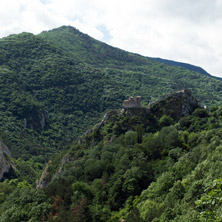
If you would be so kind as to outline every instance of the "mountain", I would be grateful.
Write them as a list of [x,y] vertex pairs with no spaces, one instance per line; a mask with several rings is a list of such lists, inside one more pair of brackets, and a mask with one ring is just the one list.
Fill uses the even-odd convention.
[[144,57],[131,53],[125,51],[108,45],[104,43],[94,39],[86,34],[81,33],[80,31],[70,26],[65,26],[46,32],[42,32],[39,36],[41,37],[69,53],[73,57],[89,64],[98,66],[103,67],[119,68],[128,65],[148,65],[152,63],[150,60]]
[[[113,67],[118,64],[117,66],[126,65],[126,63],[135,64],[146,65],[150,64],[149,60],[156,61],[173,66],[177,66],[180,67],[209,76],[213,77],[212,75],[211,75],[202,68],[197,66],[181,62],[178,62],[161,58],[144,57],[115,48],[96,40],[72,27],[63,26],[63,27],[46,32],[41,33],[40,36],[42,36],[54,43],[58,44],[62,48],[68,51],[77,57],[81,57],[81,59],[88,63],[97,65],[98,66],[108,66],[109,63]],[[214,77],[219,79],[219,77]]]
[[0,221],[4,222],[13,218],[13,222],[24,221],[55,221],[64,222],[79,221],[104,222],[133,221],[137,222],[154,221],[176,221],[217,221],[221,216],[221,193],[222,189],[221,168],[221,146],[222,142],[221,131],[222,107],[215,107],[209,110],[201,108],[198,100],[192,95],[190,90],[181,90],[168,95],[164,98],[146,107],[135,107],[110,111],[106,113],[102,121],[89,130],[67,150],[54,157],[47,165],[40,178],[39,185],[42,189],[34,189],[25,182],[21,182],[14,180],[6,181],[0,184],[0,188],[4,191],[0,204],[1,217]]
[[[169,93],[182,88],[190,88],[195,96],[205,105],[215,105],[221,103],[222,93],[222,84],[221,80],[176,66],[172,66],[155,61],[149,58],[114,48],[96,40],[72,27],[65,26],[37,35],[29,33],[24,33],[9,36],[0,40],[0,138],[8,146],[15,160],[20,158],[31,165],[31,173],[35,179],[38,173],[39,163],[43,166],[54,154],[62,150],[76,139],[88,128],[93,125],[108,110],[120,107],[123,100],[132,95],[138,95],[142,96],[144,104],[152,103]],[[20,169],[24,169],[24,163],[19,161]],[[30,177],[26,178],[31,182]]]
[[[203,89],[209,90],[210,88],[202,74],[206,75],[210,80],[214,78],[201,68],[188,64],[168,60],[145,57],[118,49],[96,40],[72,27],[63,26],[63,27],[46,32],[41,33],[40,36],[44,38],[68,52],[77,59],[81,59],[82,62],[89,64],[97,68],[100,68],[118,81],[125,83],[122,87],[126,88],[127,83],[134,83],[134,87],[130,86],[132,94],[141,94],[147,102],[152,102],[170,92],[183,88],[191,88],[196,96],[205,104],[209,105],[212,104],[212,94],[208,96]],[[198,88],[200,90],[196,90],[197,82],[204,82]],[[217,91],[216,94],[220,93],[220,88],[215,87],[212,91]],[[220,84],[220,78],[218,78],[218,82],[216,81],[211,84],[216,85]],[[146,88],[144,93],[144,88],[148,83],[150,90]],[[157,92],[154,89],[162,89]],[[141,85],[135,84],[139,81]],[[146,96],[148,91],[150,96]]]
[[[162,63],[148,58],[112,47],[98,41],[72,27],[65,26],[36,35],[29,33],[23,33],[0,39],[0,139],[10,150],[11,156],[3,154],[3,159],[9,161],[14,170],[2,175],[4,182],[0,183],[0,213],[5,212],[0,221],[11,220],[13,212],[15,212],[13,221],[26,221],[33,216],[39,219],[39,212],[43,212],[41,217],[56,221],[56,212],[64,216],[64,220],[70,216],[70,209],[74,211],[83,210],[80,216],[87,215],[95,221],[105,221],[121,209],[129,214],[128,202],[131,210],[129,195],[134,200],[135,195],[139,195],[164,172],[162,168],[170,171],[168,157],[177,161],[181,157],[196,147],[195,140],[209,130],[209,137],[204,136],[201,143],[205,146],[204,141],[211,147],[220,140],[220,107],[214,107],[209,113],[202,109],[190,113],[190,109],[185,106],[183,112],[192,116],[182,118],[179,111],[170,103],[165,103],[165,95],[184,88],[192,91],[194,96],[204,105],[213,107],[221,104],[222,92],[222,83],[219,79],[180,67]],[[121,116],[119,112],[113,116],[110,122],[100,129],[94,130],[87,134],[83,142],[79,138],[86,130],[91,128],[109,111],[122,108],[122,102],[131,96],[142,96],[142,107],[148,106],[152,109],[143,109],[153,113],[141,122],[140,116],[144,114],[130,112],[126,115]],[[55,183],[50,184],[43,190],[36,190],[32,188],[40,177],[45,181],[50,181],[55,177]],[[141,208],[135,205],[135,211],[139,211],[144,219],[148,213],[142,210],[142,202],[138,198]],[[15,202],[18,203],[16,212],[10,206]],[[22,204],[30,203],[24,211]],[[89,207],[88,202],[93,200],[95,204]],[[127,171],[133,159],[133,168]],[[164,105],[169,105],[167,109],[170,113],[163,109]],[[94,191],[103,189],[101,195]],[[170,101],[175,97],[166,97]],[[176,128],[164,128],[171,125]],[[169,154],[171,148],[176,150]],[[107,202],[104,206],[98,203]],[[119,172],[111,176],[115,170]],[[88,219],[74,219],[83,221]],[[213,127],[219,131],[214,132]],[[70,168],[65,176],[70,163]],[[43,168],[46,175],[42,174]],[[214,179],[220,174],[215,174]],[[138,175],[137,179],[132,175]],[[140,126],[145,123],[149,125]],[[109,185],[105,186],[110,180]]]

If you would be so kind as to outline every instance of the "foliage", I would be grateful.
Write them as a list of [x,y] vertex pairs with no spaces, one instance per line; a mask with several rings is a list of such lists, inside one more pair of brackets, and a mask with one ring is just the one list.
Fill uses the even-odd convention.
[[[61,205],[52,211],[52,215],[57,215],[60,222],[63,218],[68,221],[74,218],[72,212],[76,212],[76,221],[90,219],[92,221],[118,221],[122,219],[129,221],[188,221],[197,221],[200,214],[199,210],[195,207],[195,203],[201,196],[204,191],[204,187],[210,179],[220,176],[221,155],[220,152],[221,134],[219,113],[220,107],[200,117],[201,110],[197,110],[191,115],[187,117],[190,121],[189,128],[181,127],[180,120],[174,125],[160,128],[159,124],[155,125],[155,132],[149,132],[150,125],[138,124],[138,120],[134,123],[134,115],[130,112],[130,118],[123,121],[124,115],[120,118],[116,112],[105,125],[95,128],[96,135],[93,130],[88,133],[79,145],[76,144],[71,147],[69,152],[70,160],[66,165],[65,172],[61,177],[56,179],[46,187],[46,192],[47,196],[59,199]],[[116,124],[120,128],[128,124],[135,124],[134,130],[128,130],[124,133],[113,128]],[[217,122],[218,129],[211,129],[210,125],[213,120]],[[142,140],[138,141],[138,132],[142,136]],[[200,118],[205,119],[205,121],[199,121]],[[140,123],[144,123],[142,118]],[[92,138],[92,143],[88,142]],[[195,134],[193,131],[195,125]]]
[[[5,201],[0,206],[1,217],[0,220],[1,222],[8,221],[12,222],[29,221],[42,221],[47,215],[50,211],[52,207],[51,206],[50,201],[47,200],[45,195],[42,190],[37,190],[32,188],[27,182],[23,181],[24,182],[19,182],[16,180],[8,181],[4,181],[1,185],[1,192],[9,191],[10,189],[10,194],[5,197]],[[2,186],[7,184],[8,187],[7,190],[2,190]]]
[[200,211],[199,220],[203,222],[204,221],[222,221],[222,214],[221,210],[222,200],[222,179],[215,179],[214,181],[208,184],[207,183],[207,187],[204,191],[206,192],[201,196],[201,199],[195,202],[198,208]]
[[[163,64],[144,57],[113,48],[89,37],[70,27],[62,27],[51,31],[42,33],[36,36],[29,33],[9,36],[0,40],[0,139],[8,146],[12,153],[11,162],[17,178],[10,176],[0,183],[0,221],[60,221],[92,221],[101,222],[106,221],[115,222],[124,219],[128,221],[175,221],[220,220],[221,215],[220,208],[220,180],[214,180],[221,177],[222,161],[222,129],[222,107],[216,106],[209,110],[197,109],[190,115],[177,119],[170,115],[172,110],[158,117],[154,111],[146,114],[145,109],[132,109],[124,112],[114,110],[108,113],[109,118],[96,125],[77,141],[73,143],[86,129],[95,124],[106,111],[115,108],[120,108],[123,100],[131,95],[141,95],[145,103],[152,102],[177,89],[190,88],[203,104],[214,105],[221,103],[222,93],[222,80],[181,68]],[[34,188],[35,180],[39,177],[47,161],[46,179],[52,182],[42,190]]]
[[[0,114],[2,138],[8,143],[14,156],[19,157],[23,154],[27,159],[31,151],[34,155],[40,155],[48,160],[50,156],[63,146],[70,143],[99,118],[106,110],[119,107],[123,99],[130,95],[141,95],[144,102],[152,102],[173,90],[187,87],[193,89],[194,93],[206,104],[215,104],[221,101],[221,84],[219,80],[180,68],[166,65],[143,57],[114,48],[95,40],[71,27],[63,27],[35,36],[29,33],[14,35],[1,39],[0,44],[1,59],[0,68],[1,83],[0,92],[1,110]],[[36,133],[31,130],[24,130],[24,118],[28,120],[38,113],[42,113],[44,110],[48,112],[49,118],[47,125],[42,132]],[[27,140],[26,144],[19,143],[25,134]]]

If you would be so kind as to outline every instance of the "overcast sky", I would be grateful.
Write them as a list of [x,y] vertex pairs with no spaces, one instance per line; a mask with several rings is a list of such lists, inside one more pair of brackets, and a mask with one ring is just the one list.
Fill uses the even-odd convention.
[[59,27],[63,25],[71,25],[97,39],[119,48],[151,57],[159,57],[184,62],[203,67],[210,74],[222,77],[222,0],[1,0],[0,13],[0,38],[13,34],[25,31],[37,34],[44,30],[48,30]]

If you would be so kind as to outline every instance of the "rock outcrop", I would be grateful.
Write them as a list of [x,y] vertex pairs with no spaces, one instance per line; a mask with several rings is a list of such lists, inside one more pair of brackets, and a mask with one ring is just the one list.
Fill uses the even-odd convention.
[[65,165],[67,163],[70,161],[70,157],[69,154],[66,154],[62,159],[60,163],[59,169],[54,173],[52,174],[49,173],[49,168],[53,166],[49,166],[53,163],[50,161],[49,162],[46,166],[43,172],[42,173],[42,174],[38,181],[36,181],[36,188],[38,188],[42,189],[46,187],[54,178],[58,177],[63,174]]
[[119,122],[115,129],[115,135],[123,133],[129,130],[135,130],[136,126],[141,124],[151,132],[158,126],[156,121],[164,115],[171,117],[173,120],[178,121],[182,117],[191,114],[196,108],[201,107],[199,102],[192,94],[191,90],[187,89],[176,91],[168,95],[164,98],[156,102],[151,104],[147,107],[135,106],[129,107],[125,107],[121,110],[114,110],[107,112],[104,116],[103,120],[85,133],[83,135],[79,140],[79,145],[86,144],[87,147],[89,144],[94,145],[99,142],[101,138],[100,134],[95,132],[99,132],[102,127],[109,123],[113,123],[117,120],[121,120],[121,125]]
[[28,113],[25,119],[24,117],[24,126],[25,128],[29,128],[35,130],[43,130],[45,127],[47,123],[48,118],[48,112],[44,110],[39,110],[38,108],[34,108],[29,114]]
[[172,117],[176,122],[180,118],[187,115],[191,114],[196,108],[200,107],[200,102],[194,97],[193,96],[191,90],[187,89],[183,89],[183,90],[176,91],[173,93],[168,95],[163,99],[153,104],[148,107],[151,111],[153,113],[158,117],[162,117],[160,116],[165,115]]
[[11,154],[9,150],[6,145],[2,142],[0,140],[0,181],[3,177],[4,173],[10,172],[9,171],[11,167],[10,161],[8,160],[8,156],[11,156]]

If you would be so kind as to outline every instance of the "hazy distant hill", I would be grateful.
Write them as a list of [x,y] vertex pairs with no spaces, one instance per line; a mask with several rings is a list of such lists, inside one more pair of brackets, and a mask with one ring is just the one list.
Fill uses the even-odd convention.
[[[160,58],[150,58],[152,59],[156,61],[157,61],[167,64],[171,65],[176,66],[182,67],[188,69],[188,70],[198,72],[203,74],[206,75],[210,76],[211,75],[202,68],[194,65],[192,65],[187,63],[179,62],[174,61]],[[214,77],[219,79],[221,78],[218,77]]]

